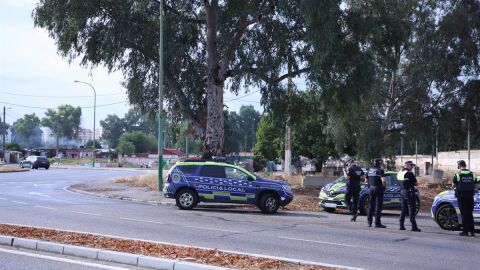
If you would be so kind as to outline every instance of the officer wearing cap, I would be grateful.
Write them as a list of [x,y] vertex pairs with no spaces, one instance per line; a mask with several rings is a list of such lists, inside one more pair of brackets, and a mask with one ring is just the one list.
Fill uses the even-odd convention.
[[351,222],[355,222],[358,215],[358,202],[360,190],[361,190],[360,185],[361,180],[364,178],[364,173],[361,168],[357,167],[353,159],[349,159],[346,163],[347,170],[344,170],[344,176],[347,180],[346,185],[346,189],[345,200],[351,215],[352,215]]
[[453,185],[455,189],[455,195],[457,199],[460,211],[462,217],[463,229],[459,236],[468,236],[468,232],[472,236],[474,236],[474,223],[473,219],[474,197],[475,187],[477,180],[476,175],[468,169],[465,160],[458,160],[457,165],[459,171],[453,178]]
[[386,228],[386,226],[381,224],[381,213],[383,204],[384,196],[384,192],[386,188],[386,183],[384,170],[381,168],[382,164],[382,159],[375,159],[374,163],[374,167],[369,169],[367,176],[369,187],[369,206],[367,219],[369,228],[372,226],[373,218],[373,214],[375,211],[375,228]]
[[409,217],[412,227],[412,231],[420,232],[421,231],[417,226],[415,217],[416,213],[416,205],[415,186],[418,186],[417,179],[411,169],[416,165],[411,161],[406,161],[404,165],[404,169],[400,170],[397,175],[397,179],[400,185],[401,189],[401,203],[400,226],[400,230],[405,230],[404,222],[405,220],[405,216],[408,210]]

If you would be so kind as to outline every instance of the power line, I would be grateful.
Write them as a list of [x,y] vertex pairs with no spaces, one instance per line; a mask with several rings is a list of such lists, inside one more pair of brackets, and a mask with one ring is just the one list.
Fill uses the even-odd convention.
[[[49,107],[51,108],[46,107],[28,106],[24,105],[16,104],[5,102],[0,102],[0,104],[2,104],[19,107],[25,108],[36,109],[43,109],[47,110],[50,109],[55,110],[58,108]],[[125,100],[123,101],[106,104],[97,105],[96,107],[104,107],[119,104],[124,103],[127,101]],[[82,107],[79,108],[83,109],[93,108],[95,106],[86,106]]]
[[[40,95],[22,94],[7,92],[1,92],[0,90],[0,94],[3,94],[17,96],[29,97],[42,98],[91,98],[92,96],[93,95],[89,95],[69,96],[58,96]],[[126,94],[122,92],[116,92],[118,93],[99,94],[96,96],[112,96]]]
[[229,102],[237,100],[245,97],[251,95],[260,91],[260,89],[256,90],[245,95],[241,96],[225,101],[225,102]]

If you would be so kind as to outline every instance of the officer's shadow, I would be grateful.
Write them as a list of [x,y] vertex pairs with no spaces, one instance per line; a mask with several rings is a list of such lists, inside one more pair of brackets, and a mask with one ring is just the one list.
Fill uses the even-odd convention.
[[203,205],[198,205],[193,211],[201,212],[218,213],[225,213],[243,215],[260,216],[269,217],[267,216],[289,217],[293,217],[316,218],[325,218],[329,217],[318,212],[300,212],[286,211],[279,209],[279,211],[272,215],[264,214],[259,210],[255,208],[250,208],[252,209],[247,208],[241,209],[243,208],[230,208],[218,206]]

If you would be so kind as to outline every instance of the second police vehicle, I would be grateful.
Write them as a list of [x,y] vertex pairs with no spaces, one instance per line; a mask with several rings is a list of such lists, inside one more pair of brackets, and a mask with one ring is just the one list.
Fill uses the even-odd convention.
[[193,208],[200,202],[238,203],[239,204],[255,204],[264,213],[271,214],[276,213],[280,206],[285,206],[293,200],[293,194],[290,186],[285,182],[262,178],[238,166],[225,163],[212,162],[206,161],[191,161],[189,162],[179,162],[169,170],[164,188],[164,193],[167,198],[175,199],[178,207],[183,210],[188,210]]
[[[348,209],[345,199],[346,187],[346,178],[342,176],[335,181],[324,186],[321,190],[319,196],[319,204],[326,212],[333,212],[337,209]],[[397,180],[397,172],[391,171],[386,171],[385,174],[387,185],[384,195],[383,209],[401,209],[400,196],[400,186]],[[359,208],[360,214],[367,214],[369,202],[369,188],[367,183],[361,183],[361,189],[359,197]],[[418,189],[415,187],[416,201],[416,212],[418,213],[420,206],[420,197]]]

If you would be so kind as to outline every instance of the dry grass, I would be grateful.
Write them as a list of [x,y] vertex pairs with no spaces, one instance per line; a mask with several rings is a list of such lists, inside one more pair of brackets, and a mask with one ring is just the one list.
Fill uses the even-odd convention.
[[139,176],[131,176],[118,178],[114,180],[114,183],[124,184],[135,187],[146,187],[152,190],[157,190],[158,185],[157,182],[157,174],[153,173],[148,173],[150,174]]
[[17,172],[29,171],[28,170],[28,169],[17,168],[5,167],[0,167],[0,173]]

